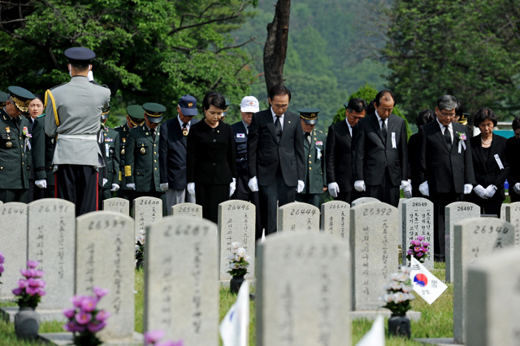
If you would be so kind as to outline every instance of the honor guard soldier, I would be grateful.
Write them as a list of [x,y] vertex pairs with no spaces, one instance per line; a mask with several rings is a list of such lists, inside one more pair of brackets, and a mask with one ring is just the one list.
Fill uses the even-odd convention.
[[119,179],[121,182],[121,187],[117,194],[118,197],[128,199],[131,205],[134,198],[135,192],[133,189],[127,187],[126,184],[127,184],[124,169],[125,165],[126,149],[127,140],[129,135],[129,131],[133,128],[140,126],[144,124],[144,110],[141,105],[131,105],[126,108],[127,114],[126,119],[126,123],[123,125],[115,128],[119,135],[120,147],[120,166]]
[[313,108],[304,108],[299,110],[304,138],[303,142],[305,158],[305,186],[302,192],[296,194],[296,201],[311,204],[319,208],[320,206],[320,196],[326,189],[327,184],[325,180],[326,174],[325,175],[326,167],[325,159],[326,143],[326,135],[321,131],[314,129],[318,120],[318,114],[321,109]]
[[105,150],[106,176],[107,181],[104,184],[102,188],[102,200],[108,199],[112,197],[112,192],[117,192],[120,188],[121,184],[120,177],[120,144],[119,135],[117,131],[106,126],[105,126],[109,115],[109,111],[102,113],[101,118],[104,141],[102,149]]
[[29,120],[20,114],[28,112],[28,107],[31,100],[35,98],[33,94],[24,88],[13,86],[8,87],[10,97],[6,101],[5,107],[0,110],[0,132],[1,136],[0,149],[0,200],[5,203],[10,202],[22,202],[26,203],[29,185],[30,163],[31,165],[30,156],[31,146],[30,142],[31,134],[29,131]]
[[56,197],[75,203],[76,207],[76,216],[97,210],[99,203],[99,168],[104,165],[98,140],[101,113],[109,107],[110,90],[96,83],[91,83],[87,77],[88,73],[92,68],[91,61],[96,55],[92,50],[81,47],[74,47],[66,50],[65,55],[68,59],[68,68],[72,77],[70,81],[47,91],[46,96],[46,122],[45,131],[48,136],[55,137],[56,145],[53,160],[54,169],[56,174]]
[[166,109],[163,105],[156,103],[147,103],[142,106],[145,112],[144,117],[145,120],[143,125],[134,128],[129,131],[130,134],[126,140],[125,155],[125,175],[127,187],[131,189],[135,190],[135,197],[149,196],[160,198],[164,195],[160,187],[159,154],[159,143],[160,129],[159,124]]

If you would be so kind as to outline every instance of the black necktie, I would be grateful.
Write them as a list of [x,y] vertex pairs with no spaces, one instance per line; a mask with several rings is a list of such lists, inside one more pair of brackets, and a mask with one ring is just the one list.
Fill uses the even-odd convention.
[[309,145],[311,144],[311,136],[309,132],[306,132],[305,135],[305,137]]
[[444,131],[444,137],[447,144],[450,149],[452,145],[452,141],[450,132],[448,126],[444,126],[445,130]]
[[281,138],[282,132],[282,128],[280,120],[280,116],[276,116],[276,120],[274,124],[275,130],[275,134],[279,141]]
[[387,131],[386,120],[383,120],[382,118],[382,133],[384,141],[385,142],[386,142],[387,136]]

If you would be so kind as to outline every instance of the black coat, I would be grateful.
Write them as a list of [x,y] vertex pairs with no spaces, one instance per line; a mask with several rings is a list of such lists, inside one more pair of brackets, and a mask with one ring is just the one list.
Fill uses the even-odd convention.
[[201,121],[191,127],[188,137],[187,164],[187,179],[188,183],[193,182],[197,184],[207,184],[216,185],[229,184],[232,182],[232,178],[237,176],[236,171],[236,152],[235,143],[231,126],[221,121],[216,128],[211,128],[205,121]]
[[520,160],[518,159],[518,155],[520,152],[520,141],[514,137],[506,139],[506,146],[505,155],[508,162],[510,166],[509,173],[507,178],[509,185],[509,193],[511,197],[512,202],[518,201],[520,200],[520,196],[515,192],[513,188],[515,184],[520,182]]
[[287,111],[284,115],[284,120],[282,136],[279,142],[275,134],[275,128],[271,108],[254,114],[251,125],[249,129],[248,142],[248,159],[249,173],[251,177],[257,177],[259,185],[267,186],[274,182],[279,164],[285,182],[287,186],[296,186],[299,180],[304,181],[305,177],[304,168],[304,159],[303,134],[301,126],[300,117]]
[[[366,185],[380,185],[383,181],[385,173],[385,167],[387,167],[391,181],[394,186],[399,186],[402,180],[408,180],[408,160],[407,137],[406,124],[403,119],[393,114],[388,118],[386,144],[383,140],[382,133],[378,119],[374,112],[359,121],[353,138],[354,148],[354,180],[364,180]],[[395,133],[395,148],[392,142],[393,133]]]
[[[348,192],[352,190],[354,185],[353,168],[353,156],[352,139],[346,121],[341,121],[329,127],[326,143],[326,153],[325,157],[326,161],[326,167],[327,183],[329,184],[335,182],[337,183],[341,192]],[[357,126],[352,129],[354,134],[355,129]]]
[[[179,123],[178,116],[161,124],[161,134],[159,144],[160,180],[161,183],[168,183],[170,189],[179,190],[183,190],[187,188],[186,171],[187,145],[187,137],[183,135],[181,127]],[[199,120],[192,119],[190,122],[190,132],[193,127]]]
[[[462,194],[464,191],[464,184],[474,184],[475,182],[471,149],[469,142],[469,138],[468,129],[463,125],[456,123],[452,123],[453,129],[453,143],[450,151],[437,120],[422,126],[419,130],[419,143],[417,156],[419,165],[418,177],[419,183],[428,182],[430,195],[438,193],[453,193]],[[467,138],[465,141],[466,151],[462,148],[460,154],[458,151],[458,143],[461,141],[459,133],[465,134]]]
[[421,182],[419,180],[418,155],[418,147],[420,138],[418,133],[411,135],[408,141],[408,164],[409,162],[408,171],[409,179],[411,179],[412,193],[413,197],[422,197],[418,189]]

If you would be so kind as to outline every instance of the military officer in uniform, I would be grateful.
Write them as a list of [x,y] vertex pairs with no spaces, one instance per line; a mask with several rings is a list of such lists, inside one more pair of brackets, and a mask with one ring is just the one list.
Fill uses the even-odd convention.
[[320,206],[320,197],[323,192],[327,190],[326,178],[326,164],[325,160],[326,140],[326,135],[321,131],[314,129],[318,120],[318,114],[320,110],[316,108],[305,108],[297,110],[300,114],[302,128],[304,136],[303,142],[305,158],[305,186],[302,192],[296,194],[296,201],[311,204],[319,208]]
[[103,134],[104,140],[102,150],[105,150],[106,178],[107,179],[102,188],[102,200],[108,199],[112,197],[112,192],[117,192],[120,188],[121,184],[120,177],[120,144],[119,135],[117,131],[106,126],[106,123],[110,112],[104,112],[101,117]]
[[46,115],[45,131],[48,136],[55,137],[56,145],[53,159],[56,175],[56,183],[57,197],[70,201],[76,205],[76,216],[97,210],[99,203],[99,170],[104,164],[98,140],[100,129],[100,117],[102,112],[109,108],[110,90],[96,83],[91,83],[87,77],[88,73],[92,68],[91,61],[96,55],[92,50],[81,47],[74,47],[66,50],[65,55],[69,60],[68,68],[72,77],[69,82],[53,88],[46,92]]
[[24,88],[13,86],[8,87],[10,97],[6,100],[6,104],[0,111],[0,133],[1,137],[0,144],[0,200],[5,203],[10,202],[26,202],[28,193],[29,183],[30,166],[31,162],[29,154],[31,150],[30,140],[31,136],[29,129],[29,120],[20,114],[27,112],[30,101],[36,97],[33,94]]
[[127,184],[124,169],[125,165],[126,147],[127,140],[129,135],[129,131],[133,128],[144,125],[144,110],[141,105],[131,105],[126,108],[127,114],[126,119],[126,123],[123,125],[115,128],[119,135],[120,147],[120,164],[119,179],[121,182],[120,188],[117,193],[118,197],[127,199],[131,204],[134,198],[134,190],[133,190],[125,185]]
[[[147,103],[142,106],[145,112],[144,115],[144,124],[131,129],[126,143],[125,164],[125,175],[127,187],[135,191],[135,197],[149,196],[153,197],[162,198],[164,194],[160,187],[159,154],[159,143],[160,129],[159,124],[166,109],[163,105],[156,103]],[[162,205],[166,206],[164,200]]]

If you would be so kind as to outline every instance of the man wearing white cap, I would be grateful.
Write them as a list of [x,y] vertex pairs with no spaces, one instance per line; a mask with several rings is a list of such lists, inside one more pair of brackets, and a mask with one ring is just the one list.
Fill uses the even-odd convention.
[[238,177],[237,179],[236,190],[232,198],[246,201],[250,201],[255,204],[257,217],[256,218],[256,239],[261,238],[261,233],[259,211],[259,197],[258,192],[253,192],[249,189],[248,184],[250,178],[248,170],[247,157],[247,139],[250,125],[252,120],[253,114],[259,112],[259,102],[255,96],[246,96],[241,100],[240,108],[242,120],[236,123],[231,126],[234,133],[236,147],[237,173]]

